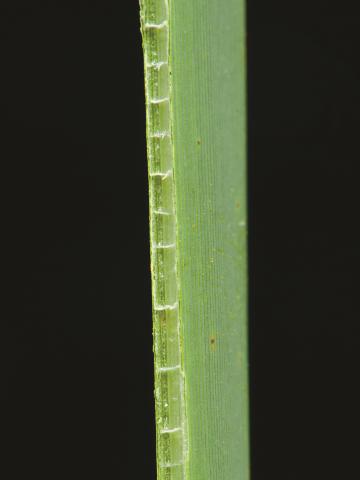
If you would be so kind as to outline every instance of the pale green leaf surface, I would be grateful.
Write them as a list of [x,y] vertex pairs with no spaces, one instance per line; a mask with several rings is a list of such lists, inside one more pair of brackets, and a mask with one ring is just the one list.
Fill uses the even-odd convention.
[[[159,480],[249,480],[249,457],[247,356],[246,175],[245,13],[243,0],[169,0],[142,0],[142,26],[144,42],[147,102],[148,143],[153,284],[158,473]],[[153,103],[160,98],[169,98],[168,107],[154,110]],[[156,149],[154,132],[169,132],[168,139],[162,138]],[[175,246],[165,253],[154,248],[154,242]],[[178,370],[168,371],[174,365],[180,365]],[[171,215],[154,214],[160,210]],[[154,176],[155,170],[162,175]]]

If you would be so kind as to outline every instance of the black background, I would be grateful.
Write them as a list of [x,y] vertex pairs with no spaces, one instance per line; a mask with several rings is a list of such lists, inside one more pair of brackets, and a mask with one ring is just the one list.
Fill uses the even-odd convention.
[[[151,333],[151,302],[149,273],[143,72],[137,1],[94,0],[26,1],[0,1],[1,88],[0,93],[0,149],[3,202],[2,227],[5,288],[3,292],[1,334],[3,408],[1,426],[4,445],[1,451],[0,472],[3,479],[23,478],[24,474],[41,479],[124,478],[155,479]],[[358,478],[358,381],[360,337],[358,296],[359,244],[358,222],[360,69],[360,16],[355,2],[329,2],[318,0],[296,2],[251,0],[248,5],[250,337],[252,457],[253,480],[276,479]]]

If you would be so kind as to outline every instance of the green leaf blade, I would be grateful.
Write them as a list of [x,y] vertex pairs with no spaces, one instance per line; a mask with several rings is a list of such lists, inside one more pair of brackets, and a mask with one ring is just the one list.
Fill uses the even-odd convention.
[[[173,239],[175,256],[161,262],[152,250],[153,286],[153,301],[156,306],[156,292],[162,280],[175,295],[176,310],[162,321],[154,310],[155,373],[158,433],[158,480],[249,480],[249,464],[247,330],[246,181],[245,13],[243,0],[196,0],[144,0],[141,10],[154,12],[154,25],[167,21],[166,49],[160,37],[147,39],[143,21],[145,68],[151,54],[153,63],[166,62],[165,92],[169,99],[169,114],[154,114],[151,103],[156,81],[147,80],[148,153],[150,174],[156,162],[161,166],[163,174],[171,170],[171,175],[155,184],[150,175],[150,209],[152,242],[164,229],[163,221],[154,220],[155,208],[173,209]],[[160,433],[166,414],[163,402],[172,404],[169,411],[177,411],[177,425],[181,432],[176,439],[174,434],[169,434],[168,445],[164,451]],[[169,149],[154,155],[151,129],[159,127],[169,132]],[[159,365],[171,366],[170,355],[178,355],[180,364],[178,375],[164,380],[158,373]],[[169,338],[171,327],[174,333],[172,347],[168,341],[166,354],[161,357],[159,347],[164,337]],[[163,203],[155,206],[154,199],[162,196]],[[171,178],[171,188],[166,189],[165,182]],[[177,272],[174,278],[169,271]]]

